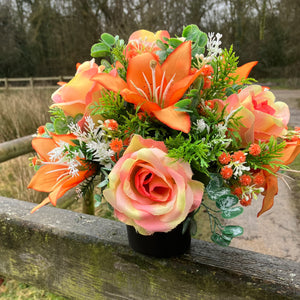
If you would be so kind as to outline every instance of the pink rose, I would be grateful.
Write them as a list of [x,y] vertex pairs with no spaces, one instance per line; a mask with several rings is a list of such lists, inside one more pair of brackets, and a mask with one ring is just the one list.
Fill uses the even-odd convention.
[[218,100],[213,100],[219,104],[219,110],[221,110],[227,105],[225,109],[227,113],[229,113],[241,107],[243,108],[235,115],[243,118],[239,121],[244,125],[239,128],[239,133],[242,139],[242,146],[246,146],[250,143],[260,140],[269,140],[271,136],[277,137],[285,134],[290,115],[289,109],[287,104],[279,101],[275,102],[275,97],[273,93],[266,89],[258,85],[251,85],[242,90],[239,94],[233,94],[224,101]]
[[114,207],[116,217],[121,221],[127,224],[135,227],[138,232],[144,235],[149,235],[155,232],[167,232],[173,229],[185,219],[188,214],[200,206],[203,193],[203,185],[200,181],[192,180],[192,172],[189,164],[184,162],[177,161],[167,156],[167,150],[163,142],[159,142],[149,139],[144,139],[136,134],[131,141],[123,156],[115,165],[109,176],[109,186],[104,192],[105,199]]

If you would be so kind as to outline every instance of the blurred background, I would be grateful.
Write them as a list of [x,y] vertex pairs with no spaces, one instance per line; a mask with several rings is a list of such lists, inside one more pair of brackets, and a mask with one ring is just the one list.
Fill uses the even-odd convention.
[[133,31],[143,28],[151,31],[168,30],[171,35],[181,35],[183,27],[192,23],[198,25],[200,29],[206,32],[219,32],[223,34],[223,47],[228,47],[232,44],[240,59],[240,64],[253,60],[258,60],[259,64],[251,75],[258,79],[271,78],[289,78],[294,85],[300,84],[296,78],[300,77],[300,27],[299,23],[300,7],[300,0],[183,0],[166,0],[162,1],[138,0],[0,0],[0,77],[15,77],[72,75],[75,71],[75,63],[90,59],[89,53],[91,45],[97,42],[103,32],[117,34],[126,41]]

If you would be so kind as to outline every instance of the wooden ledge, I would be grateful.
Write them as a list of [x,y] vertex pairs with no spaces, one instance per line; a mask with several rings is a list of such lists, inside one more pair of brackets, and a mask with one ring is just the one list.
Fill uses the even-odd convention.
[[190,252],[180,257],[168,259],[156,259],[133,252],[128,246],[125,225],[118,222],[46,206],[33,214],[29,214],[34,204],[0,196],[0,275],[19,280],[72,299],[213,299],[280,299],[294,299],[300,296],[300,264],[292,261],[229,247],[225,248],[203,241],[193,240]]

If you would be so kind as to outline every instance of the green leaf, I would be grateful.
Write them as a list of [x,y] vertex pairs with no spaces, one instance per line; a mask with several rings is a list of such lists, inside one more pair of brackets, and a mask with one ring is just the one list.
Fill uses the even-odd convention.
[[240,226],[228,225],[227,227],[226,225],[222,231],[222,235],[223,234],[227,236],[230,236],[231,238],[236,237],[242,235],[244,231],[242,227]]
[[185,99],[178,101],[175,105],[175,107],[182,108],[184,108],[191,104],[191,99]]
[[102,59],[101,61],[101,65],[105,66],[105,70],[109,70],[112,69],[111,65],[106,59]]
[[49,132],[54,132],[55,131],[53,123],[47,123],[46,122],[45,127]]
[[108,184],[109,180],[107,179],[104,180],[97,185],[97,187],[101,188],[106,186]]
[[224,195],[220,197],[216,200],[216,206],[222,210],[225,210],[237,204],[238,202],[239,201],[237,196],[231,194],[229,195]]
[[190,232],[192,236],[196,234],[197,232],[197,223],[195,219],[193,218],[192,217],[190,224]]
[[95,203],[95,207],[97,207],[101,204],[102,200],[102,198],[99,194],[95,194],[94,197]]
[[157,56],[158,55],[161,62],[165,61],[168,55],[167,51],[161,50],[157,51],[156,52]]
[[197,53],[198,54],[204,54],[205,50],[205,47],[197,47],[199,46],[195,47],[192,49],[192,56],[195,57]]
[[191,217],[187,217],[184,221],[183,223],[182,234],[184,234],[188,229],[192,218]]
[[182,41],[176,38],[170,38],[169,41],[169,45],[173,48],[177,48],[181,43],[182,45]]
[[222,196],[226,195],[230,195],[231,194],[231,190],[228,188],[224,187],[220,188],[216,188],[216,189],[212,187],[210,187],[212,188],[207,190],[208,195],[211,200],[215,201]]
[[237,207],[235,207],[229,208],[225,210],[223,210],[221,216],[225,219],[230,219],[236,217],[241,214],[242,214],[243,210],[243,208],[239,206]]
[[58,134],[66,134],[69,130],[69,128],[67,124],[64,120],[60,119],[55,119],[54,123],[53,124],[55,131]]
[[230,237],[224,237],[217,233],[213,233],[211,237],[211,240],[215,243],[221,246],[227,246],[229,245],[231,241]]
[[156,43],[159,48],[163,50],[167,50],[168,47],[167,44],[163,43],[161,40],[157,40]]
[[103,33],[101,36],[102,41],[109,46],[113,46],[115,43],[115,38],[111,35],[107,33]]
[[34,171],[37,172],[42,166],[43,165],[34,165]]
[[207,43],[208,39],[207,34],[204,32],[200,31],[200,33],[198,41],[198,47],[200,48],[204,48]]
[[83,115],[82,113],[78,113],[73,119],[73,122],[76,124],[77,123],[82,119]]
[[91,56],[94,57],[102,57],[106,56],[110,53],[110,49],[106,44],[102,43],[96,43],[98,44],[94,44],[91,49]]
[[222,187],[223,185],[223,180],[222,176],[218,173],[211,173],[210,176],[211,179],[208,185],[209,187],[218,188]]
[[[193,25],[188,25],[188,26],[184,28],[182,35],[184,37],[188,40],[190,40],[196,44],[199,48],[198,50],[206,45],[207,41],[207,35],[199,29],[197,25],[191,24]],[[201,53],[203,53],[202,51]]]
[[183,29],[182,36],[186,38],[187,40],[196,41],[198,40],[198,36],[200,31],[197,25],[192,24],[187,26]]

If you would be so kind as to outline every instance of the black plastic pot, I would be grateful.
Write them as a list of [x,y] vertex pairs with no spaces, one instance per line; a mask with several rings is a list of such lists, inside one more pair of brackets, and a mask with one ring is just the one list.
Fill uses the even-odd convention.
[[147,255],[160,258],[164,258],[181,255],[190,249],[191,239],[190,229],[186,230],[182,235],[183,223],[180,223],[177,227],[170,231],[166,233],[162,232],[157,232],[152,235],[147,236],[139,234],[134,227],[127,225],[127,229],[129,244],[134,251]]

